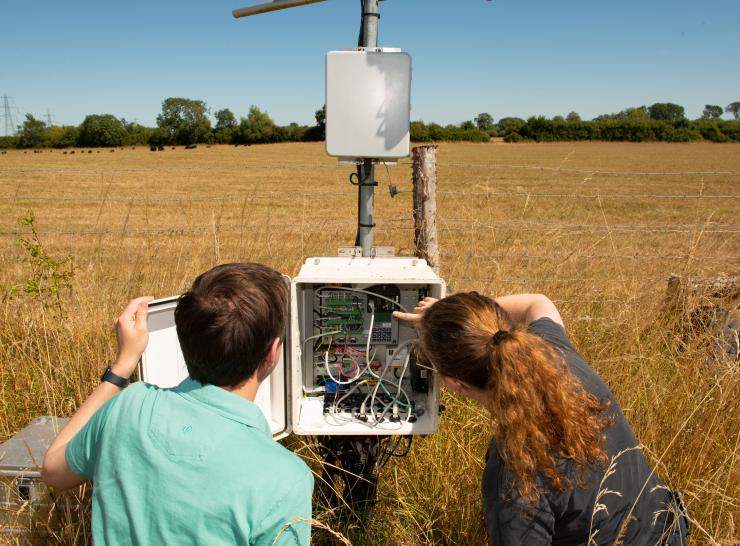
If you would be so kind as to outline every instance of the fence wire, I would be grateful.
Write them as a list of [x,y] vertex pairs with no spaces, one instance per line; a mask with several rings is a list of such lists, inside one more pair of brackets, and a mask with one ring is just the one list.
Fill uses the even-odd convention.
[[[723,170],[683,171],[630,171],[608,170],[597,168],[569,168],[558,166],[549,166],[528,164],[455,162],[438,162],[437,167],[484,169],[501,169],[528,170],[606,176],[632,177],[636,176],[677,177],[720,176],[740,176],[740,171]],[[176,173],[183,172],[187,173],[200,172],[229,172],[240,173],[255,169],[274,170],[311,170],[316,169],[337,170],[337,165],[332,162],[323,162],[319,163],[289,163],[246,163],[236,166],[223,166],[166,167],[168,172]],[[137,168],[102,168],[65,167],[63,172],[74,173],[107,174],[126,173],[135,173],[158,172],[156,168],[141,167]],[[59,173],[59,167],[0,167],[0,173],[29,173],[48,172]],[[385,166],[410,167],[412,163],[408,160],[401,160],[397,163],[385,162]],[[344,166],[349,170],[353,167]]]
[[[665,284],[670,267],[689,269],[714,264],[716,269],[737,270],[740,263],[740,223],[726,212],[738,207],[740,185],[734,183],[740,171],[724,170],[615,170],[512,163],[438,162],[439,176],[437,228],[442,242],[443,273],[454,287],[504,285],[553,287],[555,303],[625,303],[629,287]],[[191,256],[167,254],[167,241],[184,240],[182,247],[201,251],[194,259],[202,261],[212,245],[218,258],[219,247],[238,235],[252,241],[248,258],[253,261],[301,263],[313,251],[350,238],[357,227],[353,203],[357,195],[356,188],[338,183],[353,170],[353,166],[338,166],[332,162],[278,164],[272,162],[209,166],[168,166],[125,168],[94,168],[71,164],[72,158],[66,167],[0,168],[0,204],[6,211],[37,206],[69,217],[57,228],[38,227],[37,234],[42,240],[59,239],[68,248],[83,253],[107,240],[105,253],[122,246],[130,254],[147,245],[150,255],[142,251],[140,257],[162,263],[179,262]],[[207,178],[251,172],[259,179],[247,181],[244,191],[212,194],[199,187],[195,194],[167,192],[154,185],[135,193],[114,177],[122,175],[161,174]],[[589,208],[592,203],[602,211],[604,207],[632,207],[639,212],[654,202],[663,207],[651,221],[609,223],[603,214],[593,221],[574,221],[576,207]],[[414,227],[410,207],[403,217],[376,217],[376,233],[392,241],[406,241],[405,252],[413,249]],[[23,177],[50,174],[101,178],[100,186],[68,189],[59,183],[50,185],[57,194],[22,184]],[[570,213],[562,219],[537,216],[518,220],[507,202],[536,199],[553,201]],[[406,208],[412,191],[406,179],[410,162],[402,159],[394,171],[385,170],[388,182],[400,185],[397,199],[390,201],[387,193],[379,189],[376,196],[387,199],[377,211]],[[477,177],[488,173],[513,178],[519,170],[535,173],[512,181],[490,179],[485,189],[478,186],[456,189],[444,182],[459,169],[472,169]],[[633,192],[625,191],[625,183],[605,192],[581,186],[566,175],[584,175],[588,181],[596,177],[648,178],[656,184],[640,182]],[[310,186],[291,187],[289,191],[271,189],[264,180],[310,170],[319,171]],[[107,206],[144,209],[145,219],[102,221]],[[251,207],[268,209],[281,206],[284,214],[257,221],[257,215],[235,223],[233,211]],[[0,225],[0,236],[15,239],[29,235],[13,221]],[[629,270],[607,289],[600,286],[609,268]],[[672,213],[672,209],[708,211],[695,222],[680,221],[693,218]],[[24,258],[6,247],[2,259],[19,267]],[[547,247],[553,235],[563,235],[557,244],[572,248]],[[200,213],[210,206],[220,211],[209,219]],[[639,242],[649,237],[653,245],[640,252]],[[188,204],[197,212],[192,219],[183,215]],[[712,219],[715,209],[724,211],[719,220]],[[519,232],[528,233],[526,242],[518,241]],[[85,212],[85,207],[98,209],[97,216]],[[713,246],[701,246],[710,234]],[[673,181],[671,186],[659,183],[660,178]],[[568,191],[567,183],[583,191]],[[163,253],[151,255],[153,245]],[[704,177],[712,178],[705,191]],[[687,179],[685,184],[676,184],[676,178]],[[224,222],[217,216],[226,209]],[[526,275],[516,276],[518,266]],[[300,240],[300,246],[289,243]]]
[[[184,197],[180,195],[161,195],[122,197],[102,197],[98,196],[82,197],[75,197],[40,195],[8,195],[0,196],[0,201],[20,203],[26,202],[94,204],[109,203],[144,204],[216,203],[240,203],[256,199],[268,199],[285,198],[285,192],[247,192],[237,194],[202,197]],[[740,194],[707,194],[701,193],[689,194],[577,193],[560,193],[517,191],[473,191],[439,190],[436,194],[444,196],[450,195],[461,198],[476,197],[534,198],[583,199],[593,200],[604,199],[611,199],[624,201],[633,200],[736,200],[740,199]],[[316,191],[291,192],[292,197],[356,197],[356,191]],[[395,194],[412,194],[411,189],[395,190]]]
[[671,177],[720,176],[740,176],[740,171],[627,171],[605,170],[597,168],[580,168],[578,169],[570,168],[522,164],[484,163],[463,163],[454,162],[450,163],[437,163],[441,167],[466,168],[493,169],[506,168],[580,174],[611,176],[648,176]]
[[[85,229],[44,229],[37,232],[40,237],[58,236],[67,237],[110,236],[131,237],[157,235],[237,234],[261,231],[284,232],[288,233],[297,231],[314,232],[330,227],[335,229],[344,228],[351,230],[355,229],[357,224],[352,222],[331,221],[314,224],[304,223],[289,224],[273,223],[234,225],[218,225],[196,226],[181,225],[162,227],[140,228],[123,227],[119,228]],[[630,233],[669,234],[684,233],[717,234],[740,234],[740,225],[719,229],[711,227],[693,226],[667,227],[652,227],[640,225],[608,225],[604,226],[583,224],[579,225],[530,223],[521,223],[516,225],[515,229],[523,231],[541,231],[544,225],[552,230],[573,235],[587,235],[597,233],[607,233],[611,234]],[[495,223],[474,221],[460,225],[450,225],[443,221],[439,228],[439,232],[474,232],[482,229],[505,225],[506,222]],[[382,223],[377,223],[375,228],[375,232],[412,232],[415,228],[411,225],[386,226]],[[0,230],[0,236],[18,237],[26,233],[20,229]],[[545,255],[539,259],[547,259]]]

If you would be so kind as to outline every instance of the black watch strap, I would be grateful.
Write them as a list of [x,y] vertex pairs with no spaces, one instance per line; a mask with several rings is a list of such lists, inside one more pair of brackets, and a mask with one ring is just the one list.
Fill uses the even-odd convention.
[[101,382],[108,382],[124,390],[129,384],[129,380],[118,375],[112,372],[111,368],[109,365],[105,370],[100,379]]

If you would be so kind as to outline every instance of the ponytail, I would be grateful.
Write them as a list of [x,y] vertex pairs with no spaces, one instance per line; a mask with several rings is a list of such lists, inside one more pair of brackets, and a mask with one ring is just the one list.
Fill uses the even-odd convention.
[[605,408],[580,383],[570,372],[562,356],[538,335],[521,330],[513,332],[490,353],[489,365],[490,375],[486,405],[492,417],[493,428],[499,453],[504,463],[513,470],[518,479],[518,488],[522,498],[535,499],[540,494],[534,482],[538,473],[547,479],[552,490],[561,491],[574,487],[571,478],[561,474],[557,467],[557,457],[571,460],[579,473],[575,480],[592,464],[606,462],[603,431],[606,425],[602,412]]

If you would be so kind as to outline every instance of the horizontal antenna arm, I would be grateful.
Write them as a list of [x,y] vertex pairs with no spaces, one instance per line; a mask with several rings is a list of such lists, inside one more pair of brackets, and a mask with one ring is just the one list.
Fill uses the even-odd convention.
[[235,18],[245,17],[278,10],[286,9],[308,4],[317,3],[326,0],[272,0],[274,1],[235,10],[232,13]]

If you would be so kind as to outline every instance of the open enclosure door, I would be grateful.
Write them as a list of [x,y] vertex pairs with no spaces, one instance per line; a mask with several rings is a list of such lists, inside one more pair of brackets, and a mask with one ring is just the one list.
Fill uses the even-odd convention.
[[[149,305],[148,323],[149,333],[149,341],[140,363],[140,378],[145,382],[164,388],[176,386],[189,375],[187,369],[177,336],[174,317],[178,296],[153,301]],[[288,405],[288,391],[286,365],[288,361],[285,354],[289,345],[286,335],[281,358],[272,374],[261,384],[254,401],[264,414],[268,422],[273,436],[276,440],[286,437],[290,432]]]

